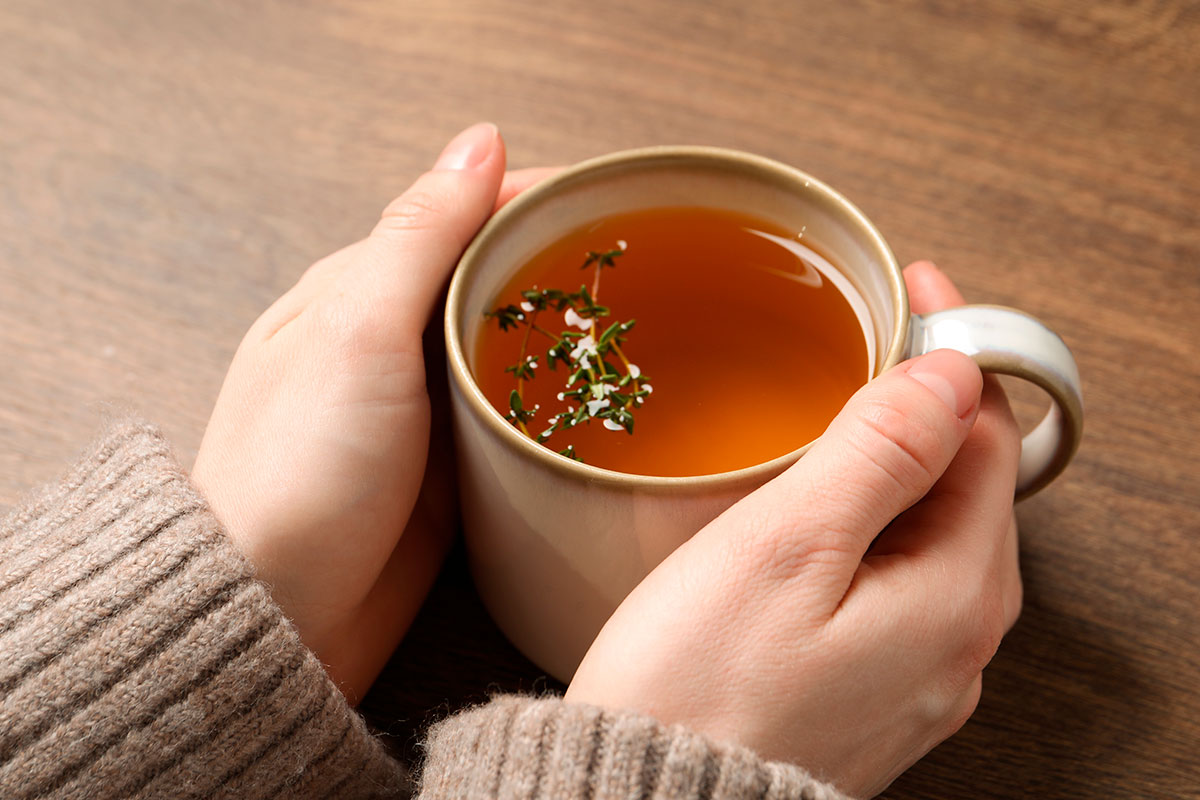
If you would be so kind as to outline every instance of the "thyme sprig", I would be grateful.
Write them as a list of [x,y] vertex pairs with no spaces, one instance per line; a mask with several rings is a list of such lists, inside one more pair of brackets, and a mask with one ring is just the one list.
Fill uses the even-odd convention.
[[[637,320],[613,321],[601,330],[600,322],[611,315],[611,309],[598,303],[603,269],[613,267],[626,250],[626,243],[620,240],[614,250],[588,251],[580,270],[595,269],[590,289],[585,283],[575,292],[534,287],[521,292],[522,302],[497,307],[483,316],[496,320],[501,331],[524,329],[518,362],[504,369],[515,377],[516,385],[509,397],[509,410],[505,417],[526,435],[543,444],[555,433],[598,418],[608,430],[634,432],[634,413],[654,390],[645,374],[628,359],[622,347]],[[554,372],[561,363],[566,373],[564,390],[556,396],[565,406],[546,419],[544,430],[533,434],[529,426],[537,417],[541,407],[526,408],[524,397],[525,382],[534,380],[543,355],[530,353],[530,339],[535,332],[549,341],[543,362]],[[562,313],[566,328],[556,333],[539,323],[540,316],[550,313]],[[557,452],[575,460],[583,461],[571,444]]]

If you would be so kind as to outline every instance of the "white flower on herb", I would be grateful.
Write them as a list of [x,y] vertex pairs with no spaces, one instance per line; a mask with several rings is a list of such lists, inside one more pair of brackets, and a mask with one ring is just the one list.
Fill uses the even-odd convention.
[[528,301],[525,301],[520,304],[520,308],[527,313],[534,312],[534,307],[532,303]]
[[611,400],[607,398],[602,399],[587,401],[588,416],[595,417],[601,409],[609,407],[611,404]]
[[618,431],[624,430],[623,426],[613,421],[612,419],[607,418],[603,420],[604,427],[609,430]]
[[592,325],[592,321],[582,317],[576,312],[574,308],[568,308],[564,315],[564,320],[567,325],[579,328],[583,330],[589,329]]
[[608,383],[590,384],[590,393],[594,399],[603,399],[606,395],[616,391],[617,387]]
[[571,361],[578,361],[583,368],[587,368],[591,365],[588,359],[588,355],[593,356],[597,354],[595,339],[589,334],[580,339],[570,354]]

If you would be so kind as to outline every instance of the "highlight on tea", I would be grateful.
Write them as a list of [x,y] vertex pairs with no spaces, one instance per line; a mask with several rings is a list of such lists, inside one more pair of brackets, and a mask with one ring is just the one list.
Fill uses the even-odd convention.
[[873,356],[862,297],[828,260],[804,241],[804,233],[744,214],[713,208],[667,207],[613,214],[570,231],[533,256],[500,290],[473,345],[472,376],[489,402],[522,433],[563,455],[606,469],[640,475],[677,476],[712,474],[751,466],[787,453],[816,438],[853,393],[870,378]]

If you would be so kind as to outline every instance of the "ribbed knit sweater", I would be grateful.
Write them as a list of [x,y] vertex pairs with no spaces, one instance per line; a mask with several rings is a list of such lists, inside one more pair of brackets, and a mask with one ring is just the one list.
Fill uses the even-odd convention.
[[640,715],[565,703],[559,698],[504,697],[449,718],[430,730],[419,782],[393,760],[348,704],[229,540],[155,429],[128,421],[113,426],[58,484],[43,490],[0,524],[0,798],[355,798],[418,795],[425,798],[651,798],[674,799],[797,798],[832,800],[844,797],[795,766],[764,762],[745,749],[718,743]]

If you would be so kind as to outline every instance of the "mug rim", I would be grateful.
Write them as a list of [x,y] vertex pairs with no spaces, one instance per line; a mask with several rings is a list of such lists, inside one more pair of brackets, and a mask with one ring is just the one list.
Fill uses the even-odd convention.
[[829,185],[799,169],[763,156],[719,147],[688,145],[662,145],[620,151],[581,161],[521,192],[488,220],[473,239],[456,264],[447,295],[444,328],[450,377],[475,418],[481,421],[492,434],[544,468],[593,483],[646,490],[691,488],[700,490],[725,484],[761,483],[782,472],[811,448],[816,439],[770,460],[734,470],[690,476],[656,476],[622,472],[579,462],[557,453],[519,432],[491,405],[471,376],[459,330],[467,284],[479,253],[501,234],[528,208],[540,204],[564,186],[615,167],[636,168],[649,162],[719,163],[759,175],[765,174],[814,194],[856,223],[863,231],[883,266],[896,322],[889,342],[870,381],[904,359],[910,334],[910,311],[907,293],[898,262],[879,230],[861,210]]

